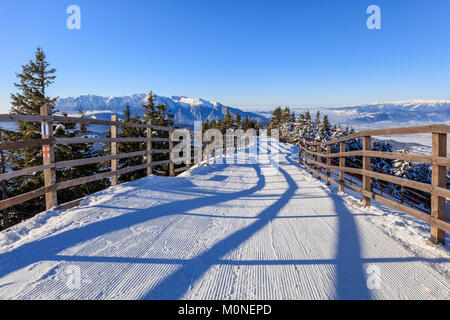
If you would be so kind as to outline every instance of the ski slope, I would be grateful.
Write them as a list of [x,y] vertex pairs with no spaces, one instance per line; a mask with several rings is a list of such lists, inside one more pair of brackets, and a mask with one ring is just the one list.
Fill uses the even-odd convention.
[[[257,145],[260,151],[269,152],[267,157],[253,158],[250,164],[225,163],[200,166],[178,178],[151,177],[106,190],[86,198],[79,207],[70,210],[45,212],[0,234],[0,299],[450,299],[450,248],[426,245],[429,227],[413,218],[375,203],[374,208],[362,209],[353,206],[346,201],[355,197],[351,194],[337,194],[336,190],[315,179],[297,164],[297,150],[295,146],[273,142],[273,146]],[[279,164],[273,161],[279,156]]]

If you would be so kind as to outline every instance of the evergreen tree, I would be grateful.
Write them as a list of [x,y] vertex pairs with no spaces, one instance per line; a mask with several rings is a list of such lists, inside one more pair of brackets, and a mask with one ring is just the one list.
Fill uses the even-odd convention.
[[173,115],[167,112],[167,104],[159,104],[155,105],[155,96],[152,91],[150,92],[147,99],[147,104],[143,105],[144,110],[144,114],[143,116],[144,120],[151,120],[153,125],[164,126],[173,126]]
[[[151,91],[147,99],[147,104],[143,105],[144,111],[144,116],[143,114],[144,121],[151,120],[152,125],[162,126],[166,127],[170,127],[174,125],[173,116],[167,112],[167,104],[155,104],[155,95]],[[160,161],[167,160],[167,154],[154,154],[152,157],[153,161],[156,162]],[[158,131],[154,131],[151,136],[162,138],[168,138],[168,132]],[[165,167],[159,167],[155,170],[158,174],[167,175],[169,174],[169,170],[167,166]],[[158,143],[158,149],[169,149],[169,143]]]
[[311,113],[307,110],[305,113],[304,117],[306,126],[305,125],[304,132],[304,138],[308,140],[313,140],[314,136],[314,126],[312,122]]
[[314,130],[313,133],[314,133],[313,136],[314,140],[316,138],[318,133],[321,121],[321,114],[319,109],[316,113],[316,116],[313,125]]
[[239,112],[236,114],[235,123],[236,129],[238,129],[242,127],[242,118],[240,113]]
[[330,140],[332,132],[332,128],[327,115],[324,115],[323,120],[320,122],[317,135],[316,136],[316,141],[325,142]]
[[[18,80],[14,85],[18,90],[16,94],[11,94],[11,113],[25,115],[39,115],[41,107],[45,104],[50,105],[52,108],[57,98],[50,98],[46,93],[46,89],[54,82],[56,70],[50,66],[42,49],[39,46],[35,54],[34,60],[30,60],[28,64],[22,66],[22,73],[16,73]],[[9,152],[8,167],[12,170],[18,170],[42,165],[42,156],[40,148],[34,147]],[[17,131],[9,133],[7,140],[29,140],[41,138],[41,126],[40,122],[19,122]],[[12,195],[22,194],[43,187],[43,172],[25,176],[14,179],[15,183],[13,188]],[[45,210],[43,202],[43,197],[39,197],[14,207],[14,210],[20,215],[20,219],[33,216],[36,213]]]
[[223,120],[221,121],[220,122],[220,126],[219,126],[222,133],[223,134],[225,134],[227,129],[231,129],[234,128],[235,124],[235,122],[234,118],[229,109],[228,107],[227,110]]

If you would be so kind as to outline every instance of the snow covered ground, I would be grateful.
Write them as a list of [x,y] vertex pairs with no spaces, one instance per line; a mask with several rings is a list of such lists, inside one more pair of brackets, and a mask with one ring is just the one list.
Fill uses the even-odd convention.
[[[297,150],[295,146],[280,143],[279,167],[266,160],[251,164],[216,164],[198,167],[178,178],[151,177],[102,191],[85,199],[80,207],[65,211],[50,211],[41,214],[0,234],[0,299],[450,299],[450,248],[426,245],[430,227],[413,218],[378,204],[374,208],[362,209],[353,206],[345,200],[357,198],[352,193],[337,195],[335,187],[327,187],[297,165]],[[269,147],[271,157],[275,158],[277,148]],[[260,151],[267,148],[263,145],[258,145]]]

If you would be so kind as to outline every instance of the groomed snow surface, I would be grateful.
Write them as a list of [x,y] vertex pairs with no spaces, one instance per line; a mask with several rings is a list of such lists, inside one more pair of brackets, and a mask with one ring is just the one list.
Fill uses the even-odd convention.
[[[268,152],[268,157],[252,158],[249,164],[216,164],[198,167],[178,178],[151,177],[106,190],[86,198],[79,207],[70,210],[45,212],[0,234],[0,299],[450,299],[450,247],[428,245],[429,227],[413,218],[376,203],[371,209],[359,209],[346,200],[360,198],[351,194],[337,194],[335,187],[329,187],[311,176],[297,163],[297,150],[295,146],[273,142],[270,147],[258,142],[258,150]],[[279,166],[273,161],[278,156]]]

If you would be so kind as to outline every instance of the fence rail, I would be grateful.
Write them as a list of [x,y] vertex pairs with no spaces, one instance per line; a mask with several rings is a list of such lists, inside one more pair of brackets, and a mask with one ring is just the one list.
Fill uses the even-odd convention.
[[[345,188],[355,191],[363,196],[363,207],[371,206],[371,200],[374,200],[415,217],[431,225],[431,242],[436,243],[445,243],[445,232],[450,232],[450,225],[446,217],[446,199],[450,199],[450,190],[446,188],[447,169],[450,165],[450,160],[447,156],[447,135],[450,131],[450,125],[434,125],[384,129],[363,131],[337,139],[325,142],[318,142],[310,141],[300,138],[298,143],[299,151],[299,163],[305,166],[312,174],[316,174],[319,179],[324,178],[327,184],[334,183],[339,185],[339,192],[343,192]],[[432,156],[372,151],[371,142],[373,136],[405,135],[406,134],[432,134]],[[371,158],[379,158],[410,161],[415,162],[432,164],[432,180],[431,184],[406,179],[374,171],[371,165]],[[362,139],[363,150],[346,151],[346,142],[356,139]],[[418,192],[424,193],[430,196],[431,209],[428,214],[419,207],[426,203],[426,197]],[[348,157],[360,157],[360,167],[346,166]],[[401,197],[396,196],[394,191],[387,186],[386,182],[401,187]],[[405,197],[405,189],[417,198],[422,198],[422,200]],[[339,145],[337,154],[332,152],[332,145]],[[375,186],[374,179],[378,180],[379,187]],[[359,183],[353,183],[352,178],[356,178]],[[347,183],[346,175],[350,177],[350,183]],[[339,175],[332,174],[337,171]]]
[[[51,108],[45,105],[41,109],[41,115],[0,115],[0,122],[40,122],[42,138],[33,140],[8,142],[0,144],[0,151],[11,150],[17,150],[34,147],[42,147],[43,165],[0,174],[0,181],[24,176],[38,172],[44,172],[44,187],[11,198],[0,200],[0,211],[33,199],[45,195],[47,210],[58,206],[57,199],[57,191],[99,180],[111,178],[111,186],[117,185],[119,176],[126,173],[147,169],[147,176],[152,175],[152,167],[168,164],[170,177],[182,171],[189,170],[190,165],[176,169],[171,156],[173,145],[171,137],[173,131],[171,127],[152,125],[150,121],[145,124],[130,123],[119,121],[116,115],[111,117],[111,121],[51,115]],[[85,144],[104,143],[110,144],[111,154],[106,156],[56,162],[54,152],[55,145],[66,144]],[[89,124],[111,126],[111,138],[63,138],[53,137],[53,126],[54,122],[59,123]],[[111,160],[111,170],[103,173],[57,183],[55,170],[59,169],[106,162]],[[118,127],[132,127],[146,129],[146,137],[126,138],[118,138]],[[145,155],[147,161],[141,165],[119,169],[117,160]],[[118,143],[135,143],[142,142],[145,146],[145,150],[128,153],[119,153]],[[168,160],[158,161],[152,161],[152,154],[168,154]],[[169,138],[152,137],[153,131],[160,131],[169,133]],[[153,149],[153,143],[168,143],[169,149]],[[65,209],[78,204],[80,199],[59,206]],[[187,143],[190,144],[191,136],[189,128],[186,132]]]

